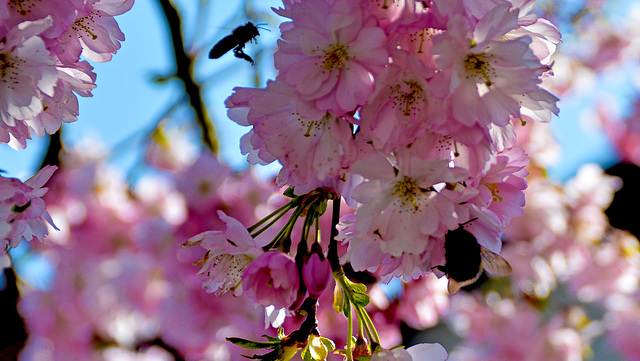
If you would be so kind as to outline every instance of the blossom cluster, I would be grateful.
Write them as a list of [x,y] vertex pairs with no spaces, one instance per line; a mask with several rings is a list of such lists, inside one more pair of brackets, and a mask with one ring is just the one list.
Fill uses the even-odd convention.
[[129,11],[135,0],[108,1],[104,0],[82,0],[14,1],[2,0],[0,4],[0,85],[0,143],[8,143],[15,148],[26,148],[26,141],[34,134],[41,138],[45,133],[54,134],[60,127],[62,122],[68,123],[77,120],[78,106],[76,94],[87,97],[95,87],[96,76],[91,65],[85,60],[80,60],[81,56],[92,61],[103,62],[110,61],[112,56],[119,48],[124,36],[113,17]]
[[45,204],[42,198],[48,189],[44,186],[57,168],[54,166],[46,166],[35,175],[23,183],[19,179],[0,177],[0,270],[11,266],[11,262],[6,251],[8,247],[16,248],[23,238],[29,241],[36,239],[42,241],[48,233],[47,224],[55,228],[53,221],[45,208]]
[[241,148],[253,165],[277,161],[283,165],[277,179],[278,186],[290,185],[299,196],[319,187],[344,198],[356,211],[341,218],[339,238],[346,249],[340,257],[343,264],[349,263],[357,271],[377,271],[387,281],[394,277],[415,278],[444,263],[445,234],[464,225],[482,247],[495,254],[501,251],[501,235],[512,218],[523,214],[527,154],[515,145],[514,125],[531,121],[548,122],[557,111],[557,98],[540,85],[552,73],[550,59],[561,37],[554,25],[530,12],[535,1],[492,1],[477,7],[474,1],[417,1],[385,2],[326,0],[322,1],[286,1],[275,12],[289,20],[280,25],[281,35],[273,61],[279,74],[264,89],[238,88],[226,102],[229,117],[239,124],[253,127],[241,140]]

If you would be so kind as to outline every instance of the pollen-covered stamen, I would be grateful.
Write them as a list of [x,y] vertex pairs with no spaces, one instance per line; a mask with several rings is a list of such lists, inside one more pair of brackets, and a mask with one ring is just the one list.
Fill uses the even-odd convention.
[[409,81],[404,81],[404,86],[399,84],[394,86],[391,88],[392,94],[392,103],[395,109],[402,109],[403,115],[406,116],[415,115],[421,104],[424,100],[424,91],[418,82],[411,80]]
[[[223,274],[225,279],[223,283],[215,294],[219,295],[225,293],[230,290],[235,291],[241,281],[242,274],[248,265],[252,260],[251,258],[243,254],[234,255],[228,254],[220,254],[211,260],[211,268],[207,273],[207,277],[210,277],[213,271],[219,274]],[[208,251],[206,256],[201,260],[195,263],[195,264],[199,266],[203,263],[207,262]]]
[[16,9],[19,14],[23,16],[27,15],[31,12],[31,8],[37,5],[33,1],[25,0],[14,0],[9,2],[8,6],[13,9]]
[[490,191],[492,195],[492,201],[497,202],[495,201],[499,201],[502,202],[504,198],[499,195],[500,191],[498,188],[498,184],[496,183],[485,183],[485,185]]
[[72,25],[72,29],[78,33],[83,31],[89,35],[93,39],[91,40],[95,40],[99,37],[93,32],[93,28],[89,25],[95,22],[94,17],[100,17],[100,15],[92,13],[77,19]]
[[423,46],[425,38],[425,29],[422,29],[420,32],[420,42],[419,47],[417,53],[421,54],[422,52],[423,54]]
[[6,54],[0,54],[0,84],[7,87],[9,89],[15,89],[15,87],[19,82],[19,71],[20,65],[25,63],[25,61],[19,58],[11,57]]
[[[415,32],[410,35],[409,40],[412,45],[411,46],[416,52],[418,54],[428,53],[430,51],[424,47],[428,44],[431,44],[434,36],[443,32],[443,31],[439,29],[428,28],[424,28]],[[419,44],[413,44],[417,42]]]
[[302,116],[298,112],[293,112],[292,115],[300,124],[302,129],[307,129],[303,135],[305,137],[313,137],[317,136],[319,132],[325,129],[330,125],[328,121],[331,117],[331,113],[326,113],[322,119],[318,121],[310,120]]
[[331,45],[324,53],[323,67],[327,70],[331,71],[335,69],[341,69],[346,62],[349,59],[348,48],[341,44],[337,43]]
[[466,73],[466,79],[475,79],[478,83],[484,82],[489,88],[493,83],[491,78],[496,76],[494,68],[491,65],[489,56],[482,54],[468,54],[464,62]]
[[396,196],[400,199],[400,205],[403,209],[408,203],[412,205],[414,212],[416,212],[420,209],[418,203],[416,199],[423,190],[422,189],[415,180],[406,176],[395,185],[393,193]]

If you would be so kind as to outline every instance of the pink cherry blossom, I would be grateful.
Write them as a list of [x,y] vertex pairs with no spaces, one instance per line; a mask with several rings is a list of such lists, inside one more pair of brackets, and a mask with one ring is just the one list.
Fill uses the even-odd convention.
[[265,164],[277,159],[283,166],[278,178],[278,185],[306,185],[315,177],[319,182],[327,178],[342,175],[357,154],[350,125],[345,119],[322,112],[318,113],[317,118],[309,118],[302,116],[291,102],[293,91],[292,87],[276,82],[269,82],[266,89],[252,89],[236,88],[235,93],[226,102],[231,119],[242,125],[253,125],[252,131],[243,137],[241,147],[244,154],[249,153],[249,161],[254,164]]
[[374,91],[373,78],[389,60],[385,48],[385,32],[376,26],[375,20],[363,10],[358,2],[343,0],[323,0],[294,3],[285,3],[285,7],[274,10],[280,15],[292,20],[281,25],[282,39],[278,44],[278,50],[274,56],[275,67],[280,71],[277,79],[295,88],[297,97],[305,101],[312,101],[320,111],[329,111],[337,115],[342,115],[354,111],[360,105],[364,104],[367,98]]
[[242,294],[242,287],[240,287],[241,277],[248,265],[263,252],[241,223],[218,210],[219,217],[226,225],[226,231],[207,231],[191,238],[182,245],[186,247],[192,247],[198,245],[208,251],[198,263],[200,267],[199,274],[206,274],[202,287],[209,292],[214,292],[219,295],[230,290],[238,294]]
[[393,151],[398,148],[412,143],[434,124],[440,124],[446,121],[441,108],[439,99],[431,95],[428,80],[433,74],[433,70],[424,66],[416,56],[398,51],[393,52],[394,63],[385,68],[376,79],[376,89],[369,102],[362,107],[360,129],[365,139],[371,140],[376,148],[385,151]]
[[64,33],[58,37],[52,46],[57,57],[63,64],[72,64],[78,61],[80,54],[91,61],[102,62],[110,61],[112,57],[120,47],[120,42],[124,40],[124,35],[121,31],[114,17],[129,11],[133,4],[134,0],[98,0],[84,2],[84,4],[76,10],[75,18]]
[[11,27],[16,25],[25,21],[33,21],[42,19],[50,16],[52,20],[52,26],[47,29],[43,34],[45,39],[56,39],[69,25],[73,21],[78,2],[73,0],[50,0],[45,3],[35,0],[24,0],[20,1],[7,1],[8,5],[8,18],[5,26]]
[[45,208],[45,204],[41,197],[47,192],[48,188],[43,187],[57,168],[54,166],[46,166],[35,175],[23,183],[17,179],[0,177],[0,207],[5,210],[1,213],[5,216],[0,221],[0,232],[4,233],[3,238],[5,244],[15,248],[20,242],[22,238],[31,241],[35,239],[42,241],[48,233],[47,227],[47,223],[55,228],[52,220]]
[[470,127],[477,123],[484,128],[491,123],[501,126],[508,124],[511,116],[518,118],[522,107],[529,109],[530,115],[541,121],[549,121],[552,113],[559,113],[556,104],[557,98],[538,86],[543,75],[549,68],[541,64],[529,47],[532,39],[528,36],[507,40],[500,40],[508,30],[516,27],[518,10],[510,10],[510,5],[506,3],[496,6],[488,12],[474,25],[460,15],[453,15],[447,22],[447,31],[435,37],[432,51],[442,71],[439,75],[442,86],[449,89],[446,99],[446,108],[451,117],[464,126]]
[[447,162],[438,160],[426,161],[416,158],[398,159],[394,167],[385,157],[374,155],[353,165],[352,171],[365,177],[366,181],[355,187],[352,198],[363,204],[356,209],[358,231],[368,235],[376,235],[381,238],[380,250],[393,256],[399,256],[403,253],[420,254],[425,250],[427,243],[427,236],[443,237],[447,230],[457,228],[458,220],[454,211],[456,206],[447,198],[432,188],[436,184],[446,182],[454,182],[454,176],[447,166]]
[[526,154],[520,148],[512,148],[497,154],[486,163],[482,177],[469,183],[468,187],[478,187],[479,195],[469,202],[474,206],[470,216],[478,218],[477,222],[469,223],[468,230],[474,234],[481,245],[495,253],[500,252],[501,235],[505,228],[510,222],[512,217],[516,217],[523,214],[522,208],[525,203],[525,197],[523,191],[527,185],[525,178],[528,173],[525,168],[528,162]]
[[279,251],[272,250],[264,253],[259,256],[247,266],[242,275],[242,286],[247,296],[255,302],[264,306],[272,305],[276,308],[288,308],[295,300],[297,295],[299,284],[299,280],[298,271],[294,261],[289,255]]
[[51,16],[43,19],[32,21],[26,21],[8,29],[0,28],[0,35],[4,40],[0,45],[0,60],[2,67],[0,74],[0,103],[0,142],[5,143],[11,141],[12,145],[24,148],[26,144],[26,139],[30,139],[30,133],[29,128],[25,121],[33,119],[43,111],[42,99],[45,95],[50,97],[54,96],[54,87],[58,79],[55,67],[55,61],[47,50],[44,42],[40,36],[52,24]]
[[303,265],[302,274],[304,282],[310,297],[317,299],[323,292],[327,286],[329,279],[331,276],[331,269],[328,260],[324,259],[321,259],[319,253],[312,253],[308,261]]

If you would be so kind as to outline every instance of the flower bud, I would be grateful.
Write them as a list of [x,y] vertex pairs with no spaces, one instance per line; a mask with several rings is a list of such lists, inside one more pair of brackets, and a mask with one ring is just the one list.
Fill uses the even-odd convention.
[[325,258],[321,258],[318,253],[313,253],[303,266],[303,280],[307,288],[310,297],[317,300],[328,284],[331,273],[330,264]]

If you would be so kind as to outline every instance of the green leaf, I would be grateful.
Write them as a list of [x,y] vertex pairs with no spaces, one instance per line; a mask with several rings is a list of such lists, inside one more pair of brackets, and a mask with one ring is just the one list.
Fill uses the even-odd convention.
[[320,337],[320,340],[325,346],[329,352],[333,352],[335,349],[335,343],[330,339],[324,337]]
[[260,360],[265,361],[277,361],[281,360],[283,353],[281,348],[278,348],[266,354],[260,355],[251,355],[253,356],[241,355],[244,357],[248,359]]
[[334,352],[334,353],[342,355],[346,357],[347,353],[348,354],[346,350],[344,349],[339,349]]
[[301,353],[301,357],[303,360],[304,361],[313,361],[309,351],[309,346],[308,344],[302,349]]
[[366,307],[370,302],[370,297],[365,294],[358,293],[354,293],[353,296],[353,301],[355,306],[364,307]]
[[344,302],[343,313],[345,317],[349,319],[349,316],[351,312],[351,305],[350,301],[346,298],[345,297]]
[[372,357],[371,355],[360,355],[355,358],[356,361],[370,361]]
[[354,283],[350,281],[348,281],[348,284],[353,292],[359,293],[366,294],[367,290],[366,286],[364,284],[358,283]]
[[355,283],[350,281],[346,278],[346,283],[349,288],[349,290],[353,299],[354,305],[359,307],[363,307],[367,306],[370,302],[370,298],[367,294],[367,289],[365,285],[360,283]]
[[[266,339],[270,342],[275,342],[279,343],[281,340],[281,339],[278,334],[278,337],[274,337],[267,335],[264,334],[260,336]],[[280,331],[281,330],[277,331],[280,332]]]
[[280,345],[280,340],[267,342],[260,342],[248,340],[236,337],[227,337],[226,340],[238,346],[249,349],[264,349],[269,348],[274,349]]
[[340,313],[343,311],[344,305],[344,294],[341,286],[336,281],[336,284],[334,290],[333,307],[336,313]]

